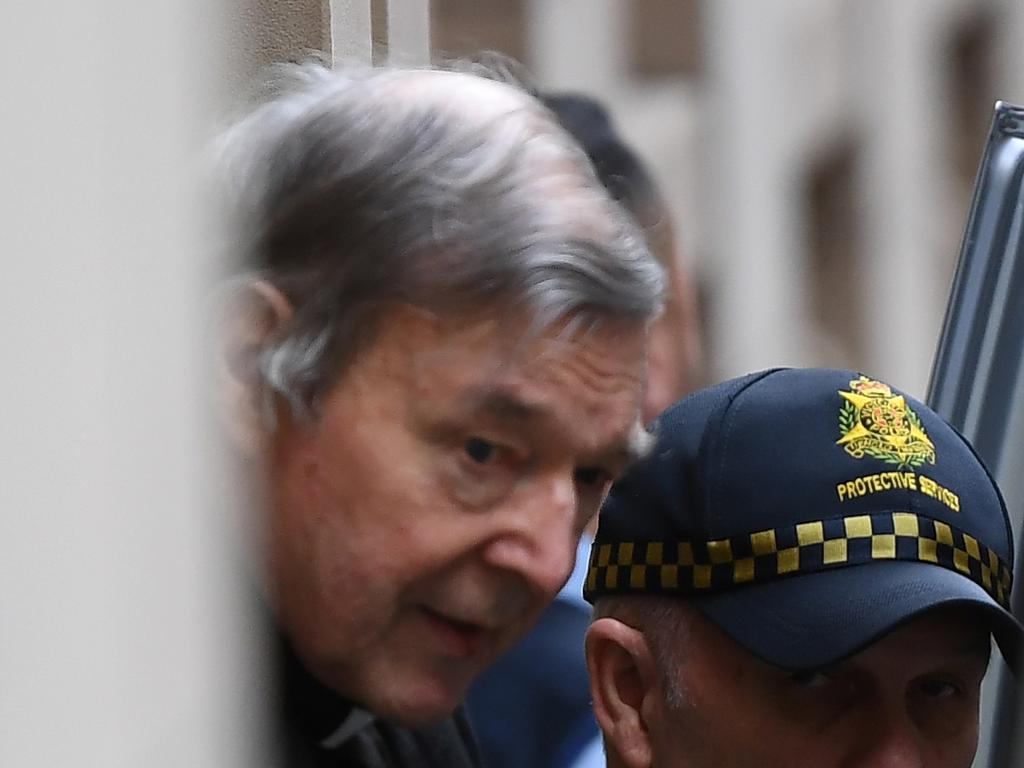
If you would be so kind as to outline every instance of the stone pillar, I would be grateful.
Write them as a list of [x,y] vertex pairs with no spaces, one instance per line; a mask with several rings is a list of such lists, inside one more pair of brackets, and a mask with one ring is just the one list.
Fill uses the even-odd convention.
[[194,162],[209,120],[204,101],[218,68],[210,51],[213,26],[204,0],[152,3],[123,0],[56,0],[12,7],[0,25],[0,86],[5,96],[0,146],[0,197],[4,213],[0,244],[6,262],[0,292],[5,320],[0,336],[3,357],[0,510],[0,598],[4,626],[0,647],[0,766],[76,765],[228,768],[262,764],[249,702],[259,701],[235,564],[237,545],[216,494],[217,454],[211,449],[212,419],[203,409],[200,345],[209,286]]
[[707,131],[715,136],[706,179],[708,227],[713,254],[706,267],[719,291],[713,311],[709,343],[719,376],[729,376],[768,366],[801,363],[808,345],[805,332],[808,322],[806,275],[802,262],[799,199],[791,146],[798,127],[793,121],[798,112],[789,108],[785,62],[786,0],[749,3],[738,0],[722,0],[706,4],[706,53],[708,108]]

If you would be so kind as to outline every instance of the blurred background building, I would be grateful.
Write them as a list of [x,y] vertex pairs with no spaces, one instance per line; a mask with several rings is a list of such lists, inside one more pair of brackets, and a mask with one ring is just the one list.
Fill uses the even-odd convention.
[[[520,59],[543,89],[585,91],[609,104],[623,134],[645,157],[670,201],[683,247],[699,278],[709,357],[708,378],[717,379],[772,365],[837,365],[861,369],[923,395],[966,215],[971,187],[996,99],[1024,101],[1024,53],[1016,42],[1024,32],[1024,6],[1012,0],[563,0],[359,0],[355,2],[234,0],[247,5],[230,47],[247,76],[262,64],[334,45],[335,56],[418,58],[466,54],[490,48]],[[396,50],[387,48],[388,37],[402,37]],[[370,30],[360,42],[353,29]]]
[[995,99],[1024,99],[1024,63],[1018,43],[1024,23],[1024,5],[1004,0],[912,0],[897,3],[874,0],[560,0],[432,0],[434,50],[462,53],[489,46],[520,57],[545,88],[583,89],[609,102],[626,136],[643,152],[673,204],[685,257],[693,261],[702,285],[711,377],[717,379],[773,364],[834,365],[864,369],[920,394],[924,391],[966,215],[970,192]]

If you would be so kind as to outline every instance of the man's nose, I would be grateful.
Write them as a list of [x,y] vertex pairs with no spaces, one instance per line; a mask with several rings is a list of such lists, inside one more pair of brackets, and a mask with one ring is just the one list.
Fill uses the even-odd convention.
[[500,532],[487,547],[486,558],[492,566],[515,572],[537,593],[546,597],[553,597],[564,584],[573,568],[579,536],[577,516],[577,498],[571,471],[551,473],[525,484],[514,492],[509,502],[509,508],[503,511]]

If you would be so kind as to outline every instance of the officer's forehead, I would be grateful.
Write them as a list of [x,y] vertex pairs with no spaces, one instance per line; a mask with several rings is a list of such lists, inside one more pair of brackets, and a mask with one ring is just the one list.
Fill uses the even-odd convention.
[[907,622],[881,637],[845,662],[850,664],[903,657],[926,661],[930,659],[972,659],[987,665],[991,650],[991,628],[985,616],[976,609],[959,606],[952,606],[947,608],[930,611]]

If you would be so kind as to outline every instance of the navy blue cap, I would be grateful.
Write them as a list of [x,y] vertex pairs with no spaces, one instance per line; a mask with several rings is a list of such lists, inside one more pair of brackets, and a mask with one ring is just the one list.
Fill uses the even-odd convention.
[[701,391],[669,408],[656,422],[654,450],[614,485],[601,512],[584,594],[590,602],[607,595],[654,594],[682,596],[751,653],[775,665],[796,669],[822,667],[850,656],[912,618],[941,607],[970,606],[987,615],[1005,659],[1016,668],[1024,631],[1008,611],[1013,563],[1012,534],[1004,502],[992,478],[967,441],[924,404],[878,381],[847,370],[775,369],[735,379]]

